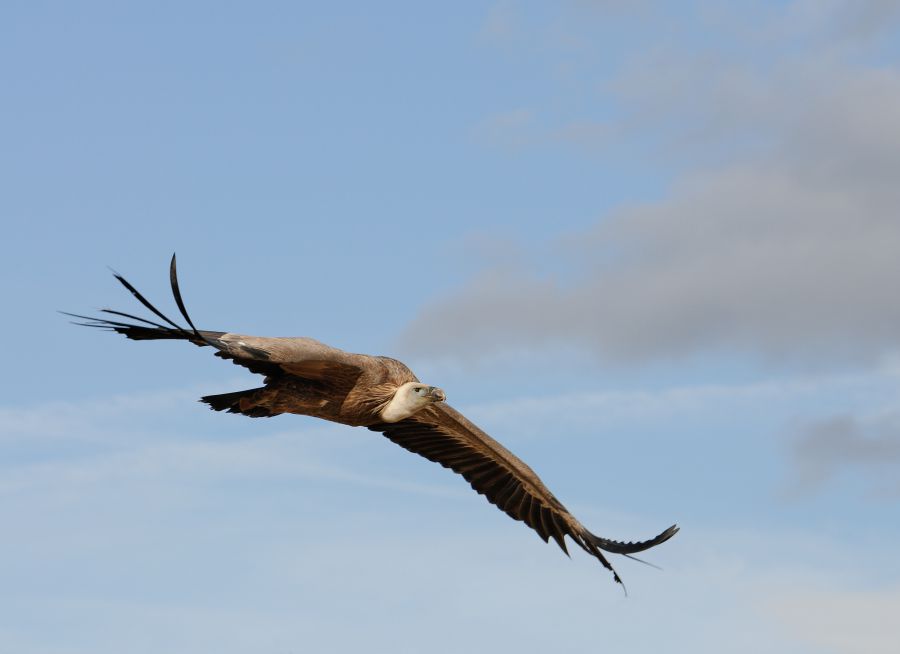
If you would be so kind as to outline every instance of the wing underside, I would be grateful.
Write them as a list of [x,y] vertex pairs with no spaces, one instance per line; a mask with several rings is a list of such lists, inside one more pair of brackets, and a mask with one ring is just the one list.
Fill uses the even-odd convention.
[[546,543],[551,537],[567,555],[566,535],[611,571],[618,583],[622,582],[603,552],[630,555],[650,548],[667,540],[679,529],[674,525],[653,538],[645,541],[626,543],[598,537],[583,527],[553,495],[530,467],[448,405],[438,404],[398,423],[381,423],[368,428],[381,432],[389,439],[404,448],[452,470],[465,478],[474,490],[515,520],[522,521],[536,532]]

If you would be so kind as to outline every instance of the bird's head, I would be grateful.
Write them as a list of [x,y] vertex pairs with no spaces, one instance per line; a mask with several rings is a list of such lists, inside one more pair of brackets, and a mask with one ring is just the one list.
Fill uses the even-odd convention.
[[447,397],[442,389],[418,382],[406,382],[398,387],[392,398],[381,412],[381,418],[386,422],[396,422],[412,415],[431,404],[444,401]]

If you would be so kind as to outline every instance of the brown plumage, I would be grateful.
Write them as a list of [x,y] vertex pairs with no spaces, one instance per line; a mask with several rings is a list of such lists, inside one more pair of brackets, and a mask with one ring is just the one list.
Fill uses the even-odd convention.
[[141,324],[67,314],[89,321],[83,325],[113,330],[135,340],[176,339],[214,348],[216,355],[266,377],[262,387],[200,398],[213,409],[255,417],[268,417],[286,413],[306,415],[380,432],[402,447],[463,475],[472,488],[515,520],[522,520],[546,542],[551,538],[568,554],[564,537],[568,537],[602,563],[622,583],[603,551],[629,556],[666,541],[678,531],[675,524],[650,540],[628,543],[609,540],[592,534],[558,501],[529,466],[443,401],[444,392],[421,383],[405,364],[388,357],[348,353],[310,338],[268,338],[196,329],[185,308],[177,282],[175,255],[170,264],[170,280],[174,298],[189,328],[181,327],[161,313],[118,273],[114,277],[163,323],[104,308],[102,312]]

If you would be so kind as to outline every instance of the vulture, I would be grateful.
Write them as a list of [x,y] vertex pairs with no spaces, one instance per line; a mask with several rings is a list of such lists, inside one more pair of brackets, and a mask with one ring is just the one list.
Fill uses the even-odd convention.
[[170,283],[175,302],[188,327],[181,327],[158,310],[122,276],[114,272],[115,277],[159,322],[108,308],[99,311],[114,318],[85,316],[63,312],[82,321],[76,324],[113,331],[135,340],[180,340],[212,349],[214,354],[264,377],[263,386],[200,398],[213,410],[239,414],[253,418],[270,417],[286,413],[310,416],[379,432],[398,445],[461,475],[477,493],[515,520],[524,522],[546,542],[552,537],[567,556],[566,536],[607,568],[619,585],[623,582],[603,552],[629,556],[668,541],[679,529],[675,524],[647,541],[621,542],[597,536],[582,525],[549,490],[530,467],[448,404],[443,389],[421,382],[405,364],[393,358],[345,352],[308,337],[262,337],[197,329],[185,308],[177,278],[175,254],[170,263]]

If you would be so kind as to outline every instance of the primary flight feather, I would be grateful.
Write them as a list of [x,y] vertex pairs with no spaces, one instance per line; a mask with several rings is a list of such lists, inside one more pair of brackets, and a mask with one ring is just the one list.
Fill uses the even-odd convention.
[[420,382],[406,365],[389,357],[349,353],[307,337],[271,338],[196,329],[185,307],[177,282],[176,259],[173,254],[170,267],[170,281],[175,301],[189,327],[182,327],[164,315],[119,274],[114,275],[160,322],[105,308],[101,312],[140,323],[67,314],[88,321],[80,324],[112,330],[135,340],[175,339],[213,348],[214,354],[265,377],[261,387],[200,398],[213,409],[253,417],[268,417],[286,413],[306,415],[380,432],[393,442],[463,476],[474,490],[514,519],[522,521],[537,532],[546,543],[552,537],[567,555],[566,535],[612,572],[616,582],[623,583],[603,552],[631,555],[665,542],[679,530],[675,524],[650,540],[626,543],[599,537],[590,532],[556,499],[530,467],[446,403],[443,389]]

